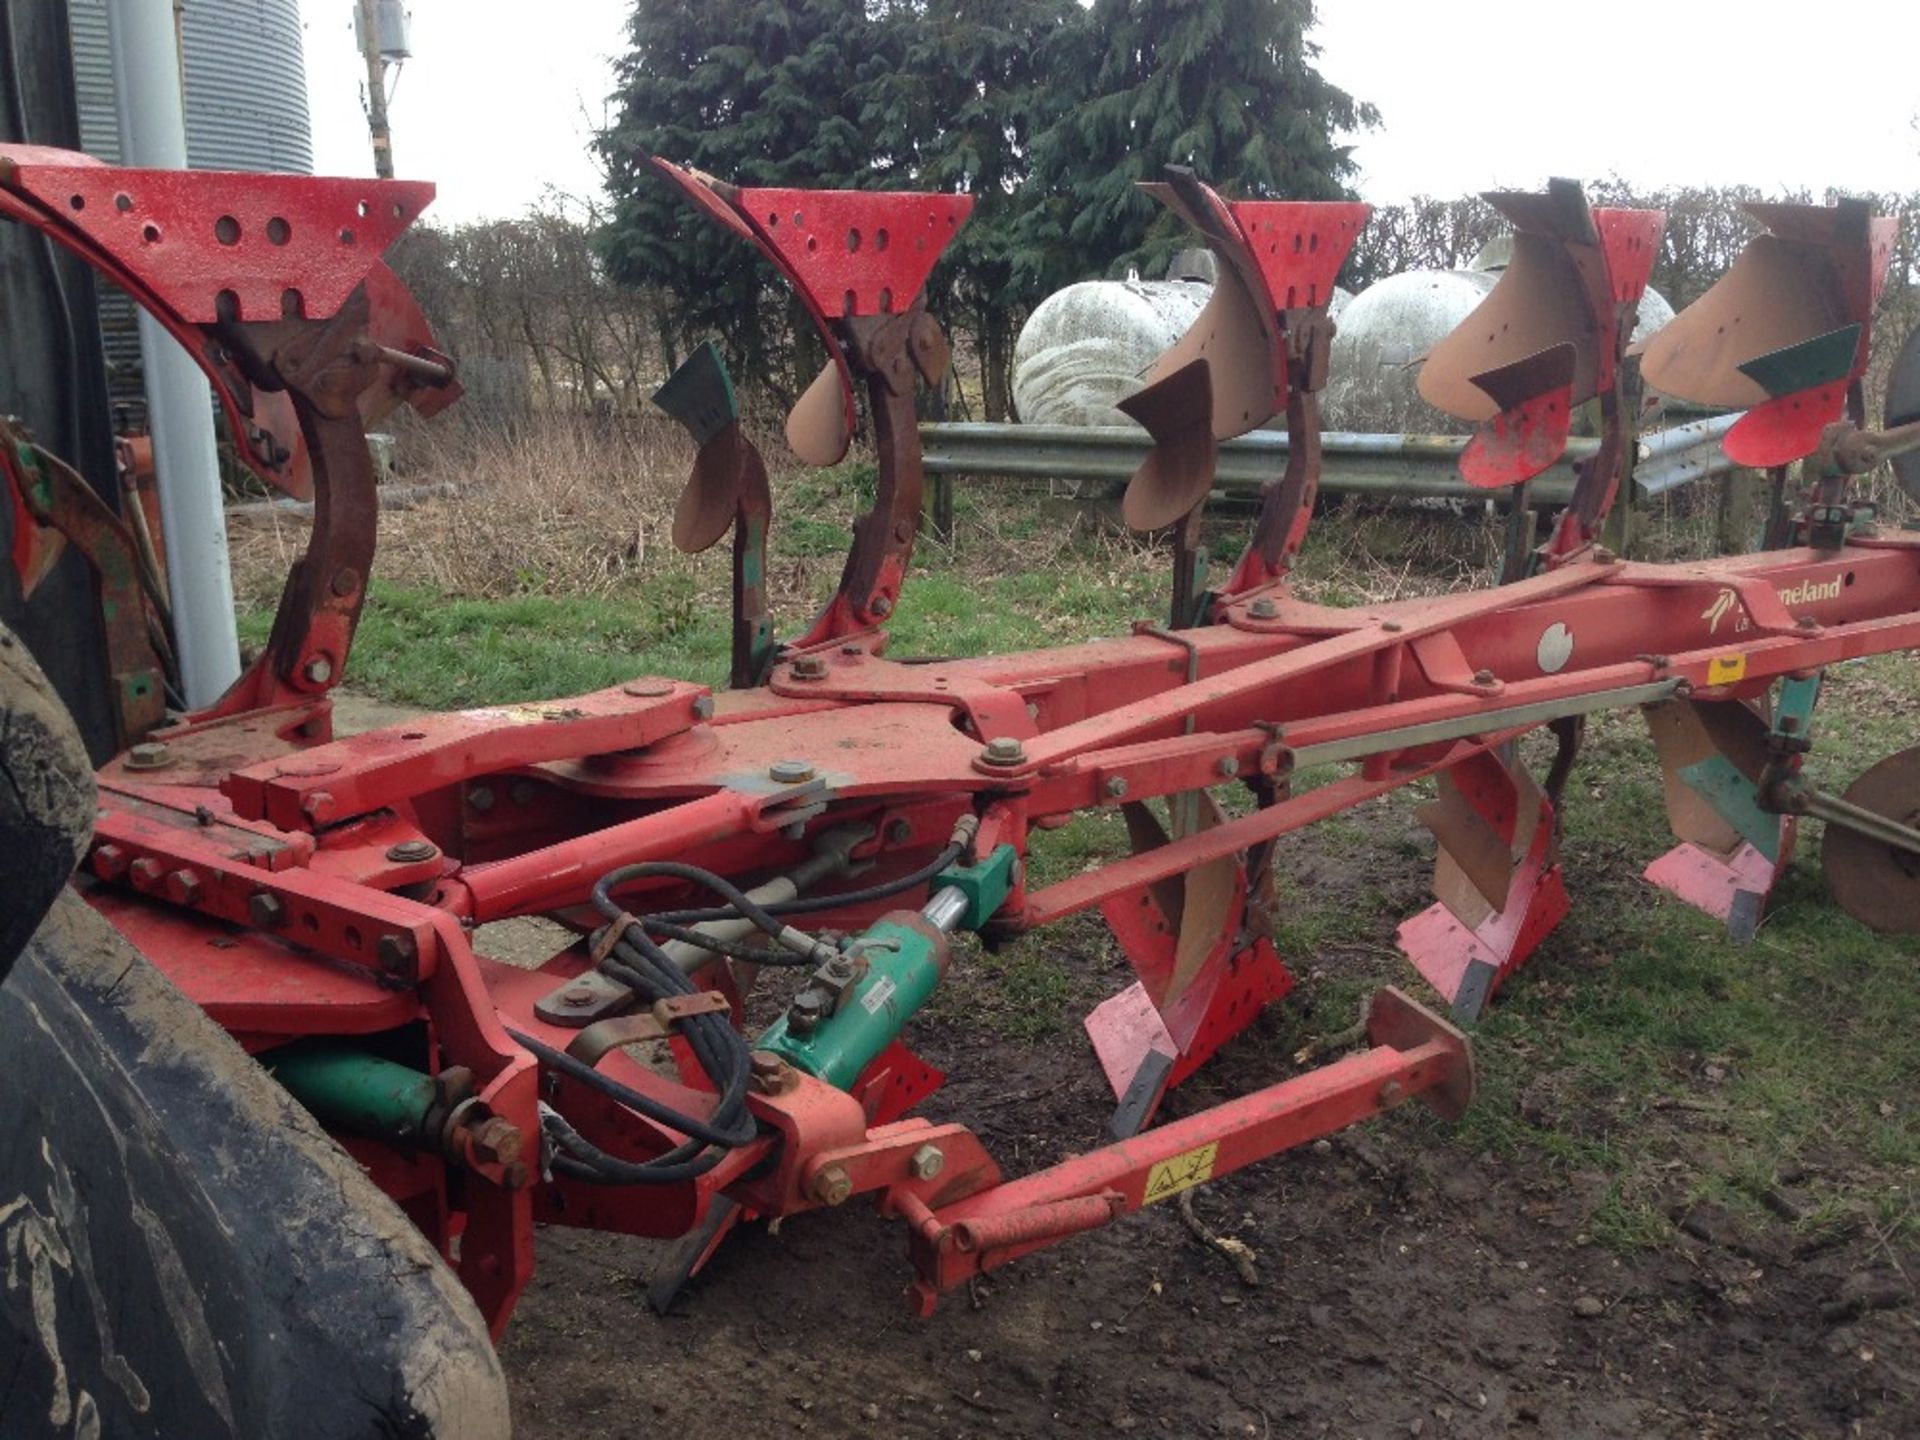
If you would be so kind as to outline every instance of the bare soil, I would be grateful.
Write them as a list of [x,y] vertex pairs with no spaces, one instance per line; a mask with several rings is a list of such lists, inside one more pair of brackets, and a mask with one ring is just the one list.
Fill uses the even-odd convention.
[[[1670,1234],[1658,1245],[1611,1251],[1588,1233],[1607,1177],[1469,1152],[1437,1122],[1410,1108],[1355,1134],[1255,1166],[1197,1191],[1197,1216],[1255,1251],[1258,1286],[1245,1285],[1224,1257],[1197,1242],[1168,1203],[1005,1268],[922,1323],[904,1313],[905,1236],[864,1206],[738,1229],[666,1319],[648,1310],[644,1292],[665,1245],[556,1229],[541,1235],[541,1266],[502,1347],[521,1437],[731,1436],[773,1430],[834,1436],[1753,1436],[1920,1436],[1920,1331],[1913,1302],[1920,1255],[1884,1240],[1869,1219],[1820,1233],[1675,1203]],[[915,1026],[914,1045],[952,1077],[927,1112],[971,1123],[1012,1174],[1098,1144],[1111,1102],[1077,1023],[1027,1043],[962,1023],[970,998],[992,1003],[979,968],[961,965],[935,1018]],[[1167,1102],[1180,1114],[1286,1075],[1302,1035],[1335,1033],[1352,1017],[1315,998],[1341,989],[1323,969]],[[1112,947],[1076,931],[1071,1014],[1124,980]],[[1411,856],[1390,875],[1353,876],[1323,862],[1317,882],[1418,892],[1425,865]],[[1663,1124],[1676,1183],[1711,1119],[1680,1107]],[[1344,947],[1329,969],[1395,979],[1387,920],[1380,945]],[[1572,964],[1549,944],[1517,983],[1544,983]]]

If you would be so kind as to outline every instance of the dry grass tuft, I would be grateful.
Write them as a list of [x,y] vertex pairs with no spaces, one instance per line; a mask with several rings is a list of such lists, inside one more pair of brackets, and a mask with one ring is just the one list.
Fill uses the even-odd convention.
[[[556,412],[515,427],[450,420],[402,432],[397,486],[456,484],[459,495],[381,512],[377,575],[411,584],[426,584],[452,595],[490,598],[527,593],[597,594],[686,561],[671,548],[670,531],[674,505],[691,463],[691,443],[675,424],[661,417],[599,418]],[[287,567],[304,550],[310,525],[301,515],[270,512],[232,527],[236,586],[243,598],[263,602],[275,593]]]

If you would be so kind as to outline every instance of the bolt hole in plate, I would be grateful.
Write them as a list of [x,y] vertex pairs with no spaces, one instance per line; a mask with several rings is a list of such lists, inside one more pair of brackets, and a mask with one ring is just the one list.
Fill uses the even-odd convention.
[[[238,298],[237,314],[248,319],[279,317],[284,291],[298,286],[309,318],[333,316],[405,226],[432,199],[433,187],[425,182],[288,177],[208,171],[141,171],[95,165],[26,163],[11,168],[8,186],[48,209],[61,211],[69,227],[140,278],[161,303],[189,325],[221,323],[216,297],[224,290]],[[218,263],[171,265],[155,271],[143,254],[164,243],[167,249],[195,252]],[[335,239],[352,226],[353,242]]]

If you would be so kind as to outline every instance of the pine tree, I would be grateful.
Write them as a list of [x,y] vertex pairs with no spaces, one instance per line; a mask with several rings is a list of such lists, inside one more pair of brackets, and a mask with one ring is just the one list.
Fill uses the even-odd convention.
[[888,154],[904,159],[915,187],[971,194],[976,204],[971,218],[930,283],[932,303],[965,338],[979,369],[984,418],[1001,421],[1010,414],[1010,370],[1013,339],[1038,296],[1019,277],[1016,230],[1021,215],[1037,194],[1028,181],[1032,137],[1060,111],[1060,89],[1038,61],[1081,11],[1069,0],[925,0],[896,7],[888,22],[898,29],[902,70],[873,84],[866,94],[868,115],[887,121]]
[[1040,194],[1023,218],[1019,236],[1022,277],[1046,289],[1099,273],[1150,272],[1186,241],[1178,222],[1158,219],[1158,208],[1134,183],[1159,178],[1168,163],[1191,165],[1209,182],[1238,197],[1340,199],[1353,162],[1338,136],[1376,122],[1375,112],[1320,76],[1312,64],[1317,49],[1306,39],[1314,18],[1312,0],[1096,0],[1090,10],[1057,38],[1041,63],[1047,72],[1077,81],[1076,102],[1034,139],[1033,178]]
[[598,138],[613,202],[612,218],[600,234],[600,253],[615,281],[662,292],[660,337],[669,365],[701,339],[718,335],[736,375],[753,378],[788,399],[819,364],[785,289],[770,267],[746,257],[738,239],[700,220],[668,184],[640,162],[643,152],[690,165],[743,185],[855,186],[873,184],[874,158],[861,96],[868,84],[900,68],[882,46],[891,32],[875,21],[865,0],[637,0],[629,29],[631,48],[618,67],[618,117]]

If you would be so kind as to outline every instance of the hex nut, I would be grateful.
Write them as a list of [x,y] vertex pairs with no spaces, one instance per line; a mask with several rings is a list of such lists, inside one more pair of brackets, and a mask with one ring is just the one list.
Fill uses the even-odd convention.
[[134,860],[129,868],[129,876],[136,889],[151,890],[160,885],[164,874],[164,868],[160,862],[150,857],[142,857]]
[[812,763],[805,760],[780,760],[769,766],[768,774],[770,779],[779,784],[798,784],[813,780],[815,772]]
[[830,1206],[841,1205],[850,1196],[852,1188],[851,1179],[844,1166],[835,1164],[822,1168],[813,1178],[811,1185],[811,1194],[817,1202]]
[[165,742],[148,741],[137,744],[130,748],[126,755],[125,766],[131,770],[150,770],[163,768],[174,763],[170,748]]
[[423,838],[404,840],[396,843],[387,850],[386,857],[390,862],[405,864],[420,863],[434,859],[439,853],[438,847]]
[[918,1148],[910,1158],[908,1168],[914,1178],[923,1181],[932,1180],[940,1174],[944,1166],[944,1153],[937,1145],[927,1144]]
[[711,719],[714,712],[714,701],[710,695],[703,695],[694,700],[692,706],[692,715],[695,720],[704,722]]
[[1240,767],[1237,757],[1231,756],[1222,756],[1216,764],[1217,773],[1226,778],[1232,778],[1238,775]]
[[827,663],[821,656],[806,655],[796,658],[789,669],[794,680],[813,681],[824,679],[827,674]]
[[1276,617],[1278,613],[1278,607],[1273,599],[1264,596],[1255,599],[1249,606],[1249,615],[1257,619],[1271,619]]
[[99,845],[94,851],[92,857],[92,871],[98,878],[111,881],[117,879],[126,872],[128,862],[124,850],[119,846],[109,843]]
[[884,595],[875,597],[870,607],[871,613],[877,617],[884,619],[892,613],[894,607],[891,599]]
[[1024,748],[1019,738],[1002,736],[992,740],[984,747],[983,756],[988,763],[1003,766],[1018,765],[1026,759]]
[[469,791],[467,800],[470,807],[483,813],[491,809],[495,803],[495,795],[491,788],[484,786],[476,786]]
[[192,869],[182,868],[173,871],[167,877],[165,887],[168,898],[177,904],[190,905],[197,903],[202,893],[202,883],[199,876]]
[[248,899],[248,912],[250,920],[255,926],[265,929],[279,928],[286,922],[286,908],[284,902],[275,894],[263,890],[254,892]]
[[1123,776],[1112,776],[1105,782],[1104,793],[1108,798],[1117,800],[1122,798],[1128,793],[1129,787],[1128,781]]
[[506,1119],[496,1116],[483,1121],[470,1132],[473,1153],[482,1163],[508,1165],[520,1159],[524,1146],[524,1137],[519,1128]]

